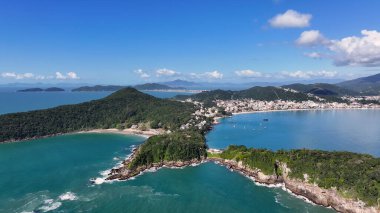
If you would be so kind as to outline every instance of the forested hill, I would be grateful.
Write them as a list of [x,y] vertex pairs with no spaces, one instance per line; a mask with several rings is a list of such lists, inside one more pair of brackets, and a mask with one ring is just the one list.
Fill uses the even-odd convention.
[[133,124],[143,123],[148,127],[154,128],[177,129],[181,124],[185,123],[191,119],[191,115],[194,111],[194,105],[171,100],[159,99],[141,92],[133,88],[128,87],[120,90],[102,99],[92,101],[73,105],[66,105],[44,110],[40,110],[25,112],[0,115],[0,142],[25,139],[63,133],[100,128],[122,128],[131,126]]
[[266,174],[273,174],[275,170],[274,165],[277,160],[286,164],[290,172],[289,177],[305,181],[305,174],[308,174],[308,182],[317,184],[319,187],[327,189],[334,187],[345,197],[349,197],[355,200],[360,199],[370,206],[377,206],[380,194],[380,158],[375,158],[369,155],[346,152],[332,152],[317,150],[288,150],[290,151],[280,150],[275,152],[263,149],[246,148],[245,146],[238,146],[232,145],[227,148],[219,157],[230,160],[242,161],[246,165],[251,168],[257,168]]
[[310,93],[319,96],[346,96],[344,95],[352,96],[359,95],[359,93],[333,84],[322,83],[310,84],[304,84],[296,83],[298,84],[293,84],[281,86],[283,88],[287,88],[296,90],[300,92],[306,93]]
[[361,94],[362,95],[380,95],[380,73],[375,75],[374,75],[356,79],[342,82],[337,84],[338,86],[352,90],[357,92]]
[[315,101],[318,100],[314,97],[310,97],[306,94],[298,92],[292,92],[288,90],[281,88],[269,86],[267,87],[261,87],[257,86],[244,90],[237,91],[225,90],[217,90],[207,91],[200,93],[188,96],[184,95],[179,95],[174,98],[182,100],[189,98],[194,100],[203,102],[207,105],[212,105],[212,101],[219,99],[219,100],[242,99],[251,99],[267,101],[272,101],[281,99],[282,100],[302,101],[311,100]]

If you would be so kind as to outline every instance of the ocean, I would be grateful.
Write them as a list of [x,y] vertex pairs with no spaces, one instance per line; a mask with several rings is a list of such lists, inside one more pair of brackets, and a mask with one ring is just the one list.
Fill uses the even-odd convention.
[[[110,183],[92,184],[90,180],[96,178],[103,179],[108,170],[117,165],[131,153],[131,148],[144,142],[145,138],[137,136],[129,136],[114,134],[85,133],[87,134],[71,134],[16,143],[0,144],[0,212],[160,212],[320,212],[333,212],[333,210],[311,204],[286,192],[280,188],[271,188],[257,185],[251,180],[222,166],[211,163],[180,169],[163,168],[155,172],[148,172],[127,181],[115,181]],[[224,119],[206,136],[208,145],[213,148],[224,148],[231,144],[241,144],[249,146],[272,149],[312,148],[328,150],[343,150],[360,152],[380,156],[380,130],[376,122],[380,119],[380,110],[327,110],[325,111],[308,111],[243,114]],[[19,103],[6,98],[0,109],[12,109]],[[50,100],[38,96],[41,104],[36,104],[36,108],[46,108]],[[91,100],[93,95],[103,95],[94,92],[89,96],[81,92],[82,99]],[[24,111],[31,110],[25,101]],[[80,101],[70,96],[69,101]]]

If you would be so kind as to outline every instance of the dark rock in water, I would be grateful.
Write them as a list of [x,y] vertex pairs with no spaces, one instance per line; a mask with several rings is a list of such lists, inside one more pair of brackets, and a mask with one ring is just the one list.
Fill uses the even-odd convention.
[[266,118],[262,120],[266,122],[270,120]]

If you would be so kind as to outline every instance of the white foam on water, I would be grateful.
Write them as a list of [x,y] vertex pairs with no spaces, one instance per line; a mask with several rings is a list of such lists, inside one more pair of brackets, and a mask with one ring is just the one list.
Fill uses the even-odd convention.
[[103,178],[95,178],[97,179],[93,180],[93,183],[97,185],[101,184],[105,182],[105,179]]
[[284,186],[283,184],[282,189],[290,194],[295,197],[299,199],[301,199],[307,203],[314,205],[318,205],[316,204],[307,198],[303,196],[295,194],[291,191],[285,187],[285,184]]
[[108,175],[111,171],[109,168],[108,170],[105,170],[98,173],[103,177],[107,177]]
[[74,193],[70,192],[66,192],[66,193],[60,195],[59,198],[59,199],[63,201],[65,200],[69,200],[71,201],[76,200],[78,199],[76,195]]
[[46,204],[42,206],[38,209],[44,212],[46,212],[54,210],[60,207],[63,204],[60,202],[54,202],[54,200],[52,199],[48,199],[44,201],[44,204]]

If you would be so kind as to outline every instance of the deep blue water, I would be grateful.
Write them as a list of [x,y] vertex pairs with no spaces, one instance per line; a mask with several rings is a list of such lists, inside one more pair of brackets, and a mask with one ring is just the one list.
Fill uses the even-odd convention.
[[[212,131],[207,135],[208,145],[213,148],[224,148],[231,144],[245,145],[250,147],[265,148],[274,150],[283,149],[295,149],[304,148],[328,150],[340,150],[372,154],[376,156],[380,156],[380,110],[338,110],[304,111],[273,112],[263,113],[241,114],[228,118],[223,118],[220,124],[216,125]],[[262,119],[270,119],[267,122]]]

